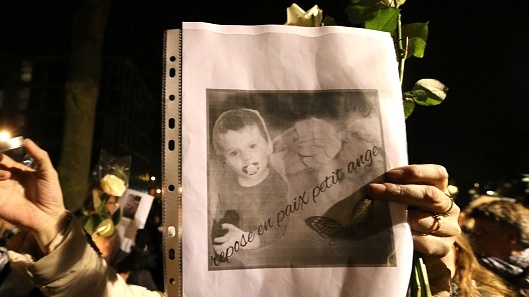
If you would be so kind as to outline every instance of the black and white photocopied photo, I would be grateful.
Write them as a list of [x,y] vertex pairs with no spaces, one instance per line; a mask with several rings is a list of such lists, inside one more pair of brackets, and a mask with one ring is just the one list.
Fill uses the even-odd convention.
[[208,159],[208,192],[211,248],[210,270],[224,269],[278,267],[377,266],[395,264],[390,214],[387,204],[367,200],[362,188],[365,184],[380,177],[385,171],[384,151],[377,94],[376,90],[334,90],[307,92],[269,92],[230,90],[207,90],[209,142]]

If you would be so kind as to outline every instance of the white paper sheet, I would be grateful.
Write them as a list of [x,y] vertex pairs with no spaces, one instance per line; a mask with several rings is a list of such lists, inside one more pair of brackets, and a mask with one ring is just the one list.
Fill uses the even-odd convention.
[[120,248],[124,251],[128,253],[131,251],[131,247],[135,244],[135,240],[138,229],[144,229],[154,198],[152,195],[131,189],[127,189],[119,199],[118,204],[121,209],[121,218],[116,228],[120,237]]
[[[405,128],[397,66],[392,40],[388,34],[376,31],[343,27],[308,28],[277,25],[259,26],[223,26],[201,23],[184,23],[182,32],[181,83],[181,137],[173,135],[172,139],[181,139],[177,146],[181,150],[182,206],[181,252],[183,283],[182,294],[189,297],[202,296],[405,296],[411,271],[412,244],[403,206],[365,200],[364,185],[381,177],[390,168],[407,164]],[[259,130],[259,124],[251,124],[234,130],[229,118],[233,113],[251,118],[256,114],[264,123],[264,129]],[[180,31],[168,30],[166,41],[166,55],[176,51],[180,40]],[[167,80],[165,91],[178,89]],[[249,248],[256,238],[260,240],[256,249]],[[222,129],[220,114],[228,118]],[[166,105],[166,113],[176,112]],[[226,247],[220,248],[217,241],[224,242]],[[241,239],[226,242],[228,237]]]

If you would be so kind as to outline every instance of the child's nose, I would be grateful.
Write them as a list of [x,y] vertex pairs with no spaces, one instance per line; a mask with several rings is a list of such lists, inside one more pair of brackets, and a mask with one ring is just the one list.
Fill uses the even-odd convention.
[[248,161],[250,157],[250,153],[248,151],[244,151],[241,153],[241,157],[244,162],[247,162]]

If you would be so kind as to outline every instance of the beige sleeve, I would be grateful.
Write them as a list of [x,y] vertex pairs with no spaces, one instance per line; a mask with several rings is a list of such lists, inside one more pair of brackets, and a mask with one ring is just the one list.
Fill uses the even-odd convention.
[[50,245],[53,247],[48,255],[41,257],[35,252],[39,248],[35,248],[36,243],[32,236],[20,234],[21,240],[16,240],[17,244],[9,248],[8,255],[13,269],[24,275],[28,276],[35,285],[39,287],[46,296],[61,297],[100,297],[109,296],[116,297],[155,297],[166,296],[160,292],[149,291],[141,287],[128,285],[89,244],[78,219],[70,217],[70,223],[63,232],[56,237]]

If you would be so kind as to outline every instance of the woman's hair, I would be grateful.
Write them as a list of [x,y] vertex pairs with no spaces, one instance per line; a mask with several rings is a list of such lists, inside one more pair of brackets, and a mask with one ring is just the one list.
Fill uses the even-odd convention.
[[516,296],[515,292],[511,290],[501,278],[481,265],[478,261],[473,251],[471,244],[465,235],[463,233],[457,237],[455,244],[456,254],[456,271],[454,280],[458,282],[458,286],[461,292],[461,296],[466,297],[492,296],[503,297],[512,297]]

